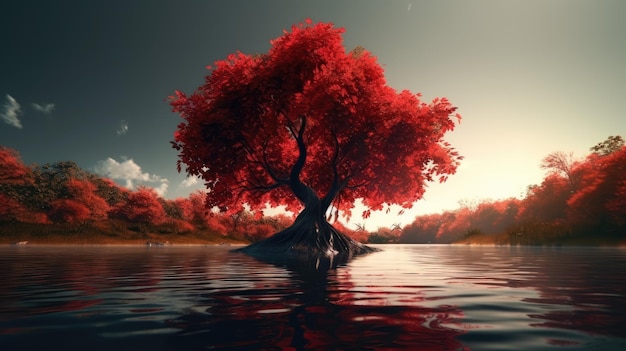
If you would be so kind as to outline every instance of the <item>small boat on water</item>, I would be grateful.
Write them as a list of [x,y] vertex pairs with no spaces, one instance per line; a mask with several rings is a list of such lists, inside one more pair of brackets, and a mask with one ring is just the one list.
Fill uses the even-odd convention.
[[162,242],[148,241],[146,243],[147,246],[165,246],[172,245],[169,242],[169,241]]
[[18,241],[20,242],[16,242],[12,245],[20,246],[23,246],[28,244],[28,241]]

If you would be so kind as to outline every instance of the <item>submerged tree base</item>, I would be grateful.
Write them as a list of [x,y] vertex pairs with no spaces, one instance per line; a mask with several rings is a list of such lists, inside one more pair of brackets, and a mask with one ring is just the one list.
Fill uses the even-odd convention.
[[292,226],[263,240],[236,250],[267,262],[279,264],[293,263],[297,262],[311,268],[318,269],[322,267],[333,268],[340,264],[346,263],[353,257],[378,251],[380,250],[360,243],[340,232],[326,222],[296,221]]

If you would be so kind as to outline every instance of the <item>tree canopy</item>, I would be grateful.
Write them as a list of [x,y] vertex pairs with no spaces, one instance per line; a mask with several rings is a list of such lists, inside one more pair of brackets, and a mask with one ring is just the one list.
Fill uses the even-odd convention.
[[442,213],[418,216],[413,223],[404,227],[398,241],[402,243],[448,243],[471,237],[476,234],[485,234],[498,244],[541,244],[572,243],[579,245],[585,241],[596,244],[601,243],[622,242],[626,236],[626,147],[621,136],[611,136],[604,141],[591,148],[591,153],[584,158],[574,158],[573,154],[560,151],[553,152],[544,158],[540,166],[549,172],[540,184],[530,186],[525,197],[521,199],[513,198],[493,201],[487,200],[472,205],[462,203],[459,209]]
[[592,152],[601,156],[605,156],[615,152],[619,150],[624,146],[624,140],[621,136],[617,135],[618,136],[610,136],[604,141],[590,148]]
[[271,42],[269,53],[249,55],[239,52],[215,63],[203,84],[191,95],[178,91],[169,99],[174,111],[179,113],[184,120],[178,127],[172,144],[179,153],[178,169],[203,178],[208,189],[207,205],[228,212],[238,212],[246,203],[254,210],[263,209],[267,203],[276,206],[282,205],[295,212],[309,206],[311,198],[318,199],[321,211],[325,212],[331,205],[349,214],[358,198],[371,210],[379,210],[393,204],[408,208],[424,194],[426,181],[445,181],[447,176],[454,173],[461,157],[443,138],[445,133],[453,130],[460,115],[454,114],[456,109],[446,98],[437,98],[429,103],[422,102],[419,95],[406,90],[399,92],[388,86],[381,67],[374,56],[360,47],[349,52],[343,47],[342,36],[344,30],[327,23],[313,24],[307,20]]

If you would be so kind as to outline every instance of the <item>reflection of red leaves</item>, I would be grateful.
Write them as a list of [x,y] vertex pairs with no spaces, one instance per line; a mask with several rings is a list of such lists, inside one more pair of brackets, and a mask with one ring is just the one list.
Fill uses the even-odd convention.
[[578,345],[581,343],[574,341],[570,340],[556,339],[552,338],[548,338],[546,341],[547,343],[551,345],[562,346],[571,346]]
[[72,311],[81,310],[88,307],[96,305],[103,301],[100,299],[95,299],[93,300],[77,300],[69,301],[61,305],[55,305],[39,307],[35,309],[35,312],[39,314],[48,313],[65,312]]
[[132,313],[147,313],[158,312],[163,311],[163,308],[144,308],[140,309],[129,309],[128,311]]

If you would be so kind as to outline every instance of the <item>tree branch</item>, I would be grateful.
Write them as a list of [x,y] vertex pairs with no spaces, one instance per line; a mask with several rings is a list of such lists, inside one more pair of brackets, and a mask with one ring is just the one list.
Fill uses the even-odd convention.
[[298,158],[291,170],[290,177],[290,184],[294,193],[299,200],[304,203],[307,203],[308,197],[314,192],[310,188],[301,182],[300,177],[301,172],[306,162],[307,154],[307,148],[304,142],[304,133],[306,126],[306,116],[302,116],[300,128],[296,134],[291,125],[289,128],[296,140],[299,152]]
[[329,190],[327,194],[322,198],[321,203],[322,209],[325,213],[326,210],[331,204],[334,199],[341,190],[345,184],[343,181],[340,185],[339,178],[338,170],[337,168],[338,164],[339,150],[340,152],[339,142],[338,138],[334,129],[331,128],[331,133],[333,138],[334,144],[334,150],[333,154],[332,163],[333,181]]

